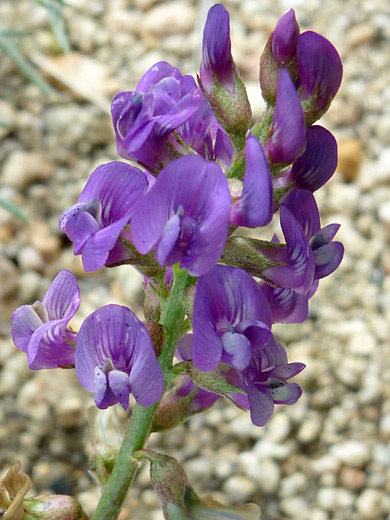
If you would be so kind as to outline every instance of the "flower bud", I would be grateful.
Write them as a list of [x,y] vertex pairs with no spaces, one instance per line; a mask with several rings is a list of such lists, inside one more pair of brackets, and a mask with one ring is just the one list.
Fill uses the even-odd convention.
[[165,338],[164,333],[164,326],[154,321],[148,320],[144,322],[144,324],[149,333],[152,340],[153,347],[158,358],[162,351],[164,343]]
[[295,13],[293,9],[291,9],[281,17],[278,22],[273,33],[271,48],[272,55],[278,64],[282,66],[292,59],[295,55],[298,38],[300,32],[298,23],[295,17]]
[[150,474],[152,485],[160,500],[165,518],[170,519],[167,515],[167,504],[173,504],[184,514],[184,518],[191,518],[186,505],[185,498],[191,502],[198,500],[194,491],[188,481],[185,471],[175,459],[169,456],[157,453],[147,449],[135,451],[134,456],[137,460],[148,459],[150,463]]
[[293,79],[296,80],[297,72],[295,58],[297,44],[299,33],[299,26],[296,20],[294,10],[292,8],[280,18],[272,34],[270,35],[260,59],[260,83],[264,99],[271,105],[275,104],[279,75],[282,68],[286,67]]
[[222,4],[216,4],[209,11],[203,35],[203,50],[199,81],[201,89],[209,101],[217,119],[231,137],[236,149],[240,150],[244,147],[245,136],[250,124],[252,114],[244,83],[241,79],[236,65],[232,58],[231,51],[229,20],[229,14]]
[[41,495],[24,500],[23,505],[26,513],[35,519],[40,520],[88,520],[88,519],[75,497],[64,495]]
[[119,449],[111,445],[107,444],[96,444],[89,458],[89,468],[96,478],[101,486],[103,486],[107,483],[108,479],[111,474],[114,465],[119,451]]

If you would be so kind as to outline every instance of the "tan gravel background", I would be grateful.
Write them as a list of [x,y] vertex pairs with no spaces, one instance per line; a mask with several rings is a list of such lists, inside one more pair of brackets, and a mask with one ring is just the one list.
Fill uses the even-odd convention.
[[[293,6],[302,30],[310,29],[322,33],[338,48],[344,63],[344,78],[341,90],[322,123],[334,132],[339,142],[340,162],[335,176],[317,196],[324,223],[341,222],[339,236],[347,251],[339,271],[323,282],[311,304],[309,320],[305,324],[274,327],[293,360],[305,361],[307,368],[299,378],[305,393],[296,407],[279,408],[272,420],[263,430],[252,426],[247,415],[225,402],[170,433],[152,436],[151,445],[181,460],[199,494],[211,493],[222,502],[238,504],[253,501],[261,505],[264,520],[390,520],[390,499],[390,129],[390,5],[388,0],[282,0],[234,0],[223,2],[230,12],[233,54],[247,84],[256,115],[263,107],[257,80],[259,55],[279,16]],[[138,276],[129,266],[86,275],[65,237],[58,231],[58,220],[64,209],[75,203],[89,173],[100,163],[117,158],[109,111],[110,98],[119,90],[132,90],[148,67],[163,58],[187,73],[197,73],[203,20],[210,3],[193,1],[113,0],[68,0],[64,15],[73,53],[63,54],[51,29],[47,10],[35,0],[0,0],[0,27],[29,31],[13,41],[53,87],[53,94],[45,95],[22,75],[4,51],[0,51],[0,196],[18,205],[28,218],[27,224],[0,208],[0,468],[3,472],[18,459],[34,481],[34,491],[76,494],[90,514],[99,494],[87,472],[87,458],[94,438],[117,442],[122,418],[109,413],[92,419],[91,398],[78,384],[74,374],[68,371],[29,372],[24,355],[16,350],[10,338],[10,315],[17,306],[42,298],[53,277],[60,269],[69,268],[79,277],[84,302],[75,326],[94,309],[110,302],[121,302],[141,312],[142,294]],[[150,488],[146,465],[141,471],[121,520],[161,520],[158,500]],[[95,425],[88,434],[87,418]]]

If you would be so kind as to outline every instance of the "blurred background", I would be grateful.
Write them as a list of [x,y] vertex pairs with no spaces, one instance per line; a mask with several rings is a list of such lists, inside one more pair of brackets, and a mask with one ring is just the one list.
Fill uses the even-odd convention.
[[[264,520],[390,520],[390,56],[390,5],[388,0],[235,0],[222,2],[231,14],[232,53],[246,83],[256,118],[264,108],[258,83],[258,61],[266,40],[281,14],[294,7],[301,30],[313,29],[329,39],[340,52],[344,65],[344,78],[339,94],[321,123],[334,133],[339,143],[339,166],[332,180],[316,195],[324,225],[335,221],[342,225],[337,238],[345,244],[345,257],[338,271],[323,282],[310,304],[309,318],[304,324],[275,326],[275,334],[286,345],[291,361],[304,361],[308,366],[298,378],[305,392],[295,407],[279,407],[266,428],[254,428],[246,414],[225,401],[173,431],[152,436],[149,444],[182,462],[196,490],[227,504],[259,503]],[[101,494],[86,471],[92,441],[117,442],[124,414],[109,412],[96,417],[90,395],[79,385],[73,371],[29,371],[25,356],[12,344],[10,316],[17,306],[42,298],[52,279],[62,269],[71,269],[78,277],[82,292],[82,308],[73,324],[76,329],[84,317],[102,305],[115,302],[127,305],[142,315],[142,287],[139,275],[129,266],[85,274],[65,235],[58,230],[58,220],[64,210],[76,202],[89,174],[102,162],[118,159],[109,112],[111,98],[120,90],[133,90],[146,70],[157,61],[166,60],[186,73],[197,74],[203,23],[211,2],[190,0],[166,1],[128,0],[0,0],[0,469],[2,473],[18,459],[34,482],[34,492],[76,494],[89,514]],[[147,465],[141,469],[120,520],[162,520],[158,499],[150,488]]]

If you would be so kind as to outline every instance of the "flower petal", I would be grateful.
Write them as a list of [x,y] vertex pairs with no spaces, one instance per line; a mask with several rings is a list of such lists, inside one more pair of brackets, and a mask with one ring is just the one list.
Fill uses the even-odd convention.
[[265,144],[265,151],[267,155],[272,163],[285,163],[290,162],[301,154],[305,145],[305,136],[306,130],[304,117],[299,98],[289,74],[287,70],[283,68],[280,73],[278,84],[273,124],[272,125],[270,140]]
[[266,225],[272,220],[273,210],[273,194],[272,181],[267,162],[263,152],[261,144],[255,136],[249,136],[246,141],[245,150],[246,169],[243,181],[243,191],[241,196],[237,202],[231,206],[230,221],[234,226],[243,226],[252,228]]
[[69,320],[75,315],[79,308],[81,299],[80,295],[80,291],[77,280],[74,274],[68,270],[62,270],[54,279],[42,301],[43,304],[47,309],[49,320],[60,319],[65,318]]

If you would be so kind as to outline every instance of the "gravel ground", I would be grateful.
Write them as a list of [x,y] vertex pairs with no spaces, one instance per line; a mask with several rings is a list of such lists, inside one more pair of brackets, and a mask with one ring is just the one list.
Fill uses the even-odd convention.
[[[390,357],[389,353],[390,279],[390,6],[387,0],[233,0],[224,2],[231,14],[233,54],[244,78],[256,113],[263,107],[257,83],[259,53],[280,15],[293,6],[302,30],[311,29],[324,34],[339,50],[344,62],[344,79],[340,92],[323,122],[339,139],[340,165],[334,177],[317,196],[324,223],[341,222],[338,238],[345,243],[345,257],[338,271],[323,283],[311,302],[309,319],[303,324],[274,327],[277,335],[288,348],[290,360],[306,362],[307,368],[298,378],[305,392],[296,406],[279,408],[266,428],[254,428],[247,415],[225,401],[172,432],[151,436],[150,445],[180,459],[199,494],[211,493],[222,502],[238,504],[253,501],[261,505],[264,520],[390,520]],[[89,398],[70,371],[29,372],[24,355],[14,347],[10,338],[10,315],[17,306],[41,298],[57,271],[68,267],[79,277],[83,298],[79,321],[99,306],[115,301],[141,311],[142,294],[138,275],[128,266],[86,275],[57,224],[63,210],[75,203],[88,175],[98,163],[117,158],[109,114],[109,101],[118,90],[132,90],[148,67],[163,58],[187,73],[196,73],[199,60],[202,18],[207,10],[207,2],[135,0],[68,0],[65,12],[73,53],[63,56],[51,31],[46,9],[33,0],[1,0],[0,20],[3,27],[31,31],[16,42],[57,91],[45,97],[36,86],[27,81],[4,53],[0,55],[0,121],[7,124],[0,127],[0,196],[18,205],[29,218],[26,224],[0,208],[0,469],[5,470],[18,459],[33,479],[35,492],[76,494],[89,514],[100,495],[87,472],[87,458],[95,438],[115,442],[123,417],[110,411],[97,418]],[[151,489],[146,466],[142,468],[120,520],[162,520],[158,500]]]

